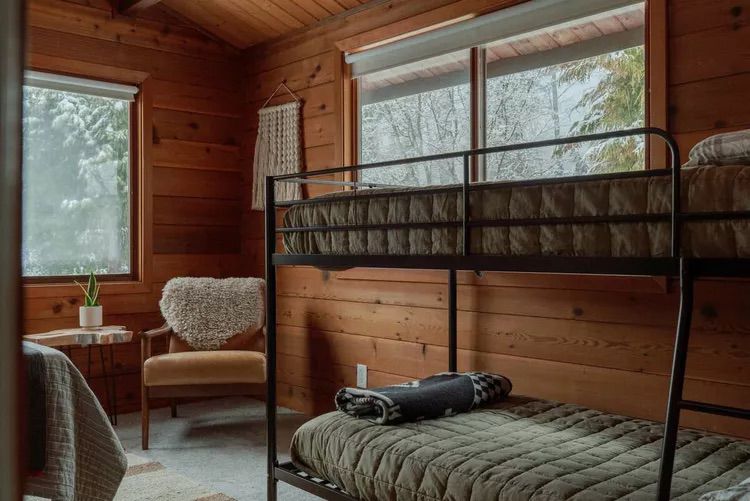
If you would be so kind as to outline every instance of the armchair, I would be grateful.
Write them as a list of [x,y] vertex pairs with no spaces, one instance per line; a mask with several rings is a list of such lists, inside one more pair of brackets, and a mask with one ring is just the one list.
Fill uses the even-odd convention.
[[[171,326],[165,323],[162,327],[141,332],[142,392],[142,447],[145,451],[149,446],[149,401],[154,398],[170,398],[172,417],[176,417],[176,399],[182,397],[225,396],[236,395],[262,395],[265,389],[266,373],[265,340],[265,326],[255,325],[230,338],[217,349],[210,351],[195,350],[176,335]],[[167,336],[168,353],[152,356],[152,339]]]

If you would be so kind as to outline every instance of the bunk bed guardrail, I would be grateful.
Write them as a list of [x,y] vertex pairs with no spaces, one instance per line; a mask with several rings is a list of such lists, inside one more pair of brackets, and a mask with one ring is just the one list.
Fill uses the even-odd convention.
[[[680,299],[657,488],[657,501],[669,500],[680,414],[682,409],[750,420],[750,410],[688,400],[683,397],[684,380],[693,306],[693,283],[696,277],[750,277],[750,258],[688,258],[681,256],[681,225],[685,220],[750,218],[749,212],[720,212],[684,213],[681,209],[681,184],[679,147],[671,134],[659,128],[639,128],[491,147],[266,177],[265,192],[265,267],[267,287],[267,390],[266,394],[268,465],[267,500],[276,501],[277,484],[280,480],[327,499],[348,500],[355,499],[327,482],[297,472],[291,463],[280,464],[277,453],[276,412],[276,265],[306,265],[320,267],[364,267],[442,269],[448,270],[449,371],[457,371],[457,289],[456,270],[675,276],[679,277]],[[461,255],[352,255],[276,253],[276,235],[289,232],[336,231],[353,229],[349,226],[276,227],[276,210],[299,204],[324,203],[326,198],[280,201],[275,200],[275,184],[282,182],[376,188],[393,186],[376,183],[311,178],[373,169],[462,158],[462,181],[460,185],[424,189],[419,193],[444,193],[461,191],[461,220],[441,223],[393,223],[358,225],[356,229],[389,229],[440,226],[460,227],[462,231]],[[635,176],[671,176],[671,208],[669,213],[660,214],[587,216],[501,221],[483,221],[470,219],[470,192],[487,188],[481,184],[471,184],[471,160],[480,156],[518,150],[591,142],[633,136],[657,136],[667,144],[670,160],[670,168],[642,172],[575,176],[507,182],[502,185],[558,184]],[[471,254],[471,229],[478,226],[634,222],[669,221],[670,233],[670,257],[616,257],[500,256]],[[361,198],[390,196],[374,191],[356,195]]]

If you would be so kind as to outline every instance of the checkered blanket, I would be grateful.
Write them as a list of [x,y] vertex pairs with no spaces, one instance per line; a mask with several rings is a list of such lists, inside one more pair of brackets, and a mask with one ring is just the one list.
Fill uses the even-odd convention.
[[503,376],[481,372],[468,372],[462,373],[446,372],[434,375],[424,379],[375,389],[344,388],[339,391],[335,398],[338,409],[352,416],[366,419],[377,424],[397,424],[402,422],[436,418],[470,411],[480,405],[501,400],[509,394],[512,388],[511,380]]

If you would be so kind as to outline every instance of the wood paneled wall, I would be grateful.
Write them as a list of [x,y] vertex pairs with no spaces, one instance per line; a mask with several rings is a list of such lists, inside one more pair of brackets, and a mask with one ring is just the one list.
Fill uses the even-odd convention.
[[[247,272],[243,264],[240,226],[243,191],[239,159],[241,137],[240,110],[242,105],[238,54],[158,10],[152,10],[145,20],[112,15],[108,0],[33,0],[27,3],[28,66],[87,76],[120,75],[127,81],[134,73],[146,79],[150,89],[152,138],[147,138],[152,151],[144,173],[150,177],[151,227],[145,229],[150,237],[153,253],[145,255],[152,270],[148,281],[136,290],[104,284],[101,289],[106,324],[122,324],[135,331],[162,325],[158,302],[163,284],[173,276],[237,276]],[[77,325],[77,312],[80,299],[78,291],[69,287],[34,286],[25,288],[25,331],[31,333]],[[132,343],[115,347],[118,376],[117,396],[121,412],[140,408],[140,347],[137,339]],[[94,390],[101,396],[103,388],[98,353],[93,351]],[[85,350],[73,350],[73,358],[85,374],[87,362]]]
[[[511,376],[519,393],[583,404],[604,410],[660,420],[664,412],[677,303],[674,285],[660,278],[584,277],[553,278],[548,276],[489,273],[480,278],[461,273],[459,292],[459,369],[491,369]],[[438,272],[353,270],[331,273],[303,267],[279,268],[279,400],[284,405],[315,414],[331,409],[334,390],[355,383],[355,363],[368,363],[371,387],[429,374],[447,368],[446,329],[447,277]],[[247,123],[255,123],[257,108],[282,79],[304,99],[304,138],[306,169],[321,169],[343,161],[340,46],[354,47],[463,17],[474,16],[509,3],[499,1],[395,0],[377,3],[367,11],[343,17],[255,49],[248,54],[246,90]],[[745,0],[669,0],[669,95],[672,131],[677,134],[684,156],[697,140],[718,131],[750,126],[750,104],[745,95],[750,79],[750,62],[743,48],[750,45],[749,2]],[[687,395],[725,404],[750,406],[750,285],[740,281],[699,283],[688,369]],[[257,257],[256,268],[259,274],[263,252],[262,217],[245,206],[242,245]],[[721,418],[687,414],[684,424],[750,437],[746,425]],[[245,131],[243,157],[250,159],[255,136],[253,125]]]

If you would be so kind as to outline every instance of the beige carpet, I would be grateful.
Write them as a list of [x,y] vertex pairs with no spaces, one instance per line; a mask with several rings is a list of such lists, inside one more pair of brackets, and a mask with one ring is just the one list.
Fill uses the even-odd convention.
[[160,463],[131,454],[127,454],[128,468],[120,487],[115,497],[115,501],[237,501],[233,498],[205,487],[185,476],[170,471]]

